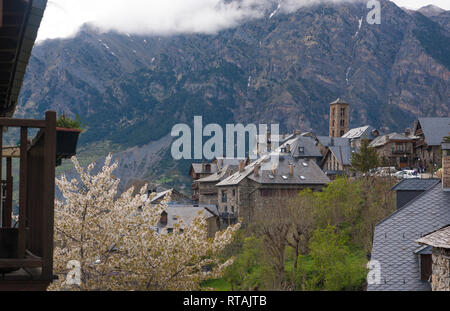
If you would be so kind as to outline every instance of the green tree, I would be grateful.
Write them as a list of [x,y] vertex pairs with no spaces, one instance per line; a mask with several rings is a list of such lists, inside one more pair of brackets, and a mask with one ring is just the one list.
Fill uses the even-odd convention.
[[307,280],[304,284],[304,289],[309,290],[356,290],[361,289],[364,283],[367,270],[365,267],[366,260],[362,252],[352,252],[349,246],[347,237],[343,233],[339,232],[335,226],[328,226],[324,228],[319,228],[315,230],[310,243],[310,260],[309,269],[302,271],[308,274]]
[[380,161],[377,153],[375,148],[369,146],[369,142],[367,139],[363,139],[361,143],[361,147],[359,151],[352,154],[351,164],[353,169],[358,172],[365,174],[367,177],[370,170],[379,166]]

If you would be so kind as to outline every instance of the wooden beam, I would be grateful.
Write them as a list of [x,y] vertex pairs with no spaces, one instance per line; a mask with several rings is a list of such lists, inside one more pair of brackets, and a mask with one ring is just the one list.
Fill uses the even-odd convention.
[[43,196],[43,234],[42,238],[43,246],[43,260],[42,277],[45,279],[51,279],[53,276],[53,250],[54,240],[53,236],[54,230],[54,203],[55,181],[56,151],[56,112],[52,111],[47,111],[45,115],[46,125],[44,141],[44,157]]
[[18,255],[19,258],[24,258],[25,254],[26,236],[25,228],[26,226],[26,219],[27,197],[27,150],[28,140],[27,133],[28,127],[21,127],[20,144],[20,169],[19,192],[19,218]]
[[45,128],[46,124],[45,120],[22,119],[8,118],[1,118],[0,116],[0,126],[9,127],[19,127],[40,128]]
[[12,259],[6,259],[0,258],[0,268],[21,268],[30,267],[28,268],[37,267],[41,267],[43,262],[41,258],[32,258]]
[[3,25],[3,13],[4,15],[3,10],[3,0],[0,0],[0,29]]
[[6,160],[6,179],[7,185],[6,192],[5,209],[6,219],[4,225],[4,227],[11,227],[12,211],[12,205],[13,187],[12,166],[12,159],[13,158],[9,157]]

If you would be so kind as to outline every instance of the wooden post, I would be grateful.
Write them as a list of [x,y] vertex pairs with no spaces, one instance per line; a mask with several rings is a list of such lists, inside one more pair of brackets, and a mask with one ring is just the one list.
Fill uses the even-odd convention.
[[13,158],[9,157],[6,160],[6,199],[5,212],[6,218],[4,223],[4,227],[11,227],[12,209],[13,184],[12,169],[12,159]]
[[3,23],[3,0],[0,0],[0,27],[2,27]]
[[25,254],[26,236],[25,230],[26,222],[27,195],[27,149],[28,145],[27,136],[28,127],[21,127],[20,152],[20,169],[19,192],[19,222],[18,243],[19,241],[18,250],[18,258],[24,258]]
[[55,173],[56,157],[56,112],[52,111],[47,111],[45,116],[46,126],[45,130],[44,153],[43,200],[43,234],[42,238],[43,248],[43,261],[42,278],[49,280],[53,279],[53,250],[54,210]]

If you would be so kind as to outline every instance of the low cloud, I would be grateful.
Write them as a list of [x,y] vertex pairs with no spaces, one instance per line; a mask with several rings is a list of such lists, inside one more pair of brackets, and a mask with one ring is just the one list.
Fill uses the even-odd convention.
[[112,30],[124,33],[144,35],[143,34],[167,35],[189,33],[200,33],[211,34],[227,28],[234,27],[247,20],[264,17],[275,9],[281,3],[278,13],[296,10],[303,6],[324,2],[340,2],[353,0],[126,0],[49,0],[39,33],[38,40],[69,37],[75,34],[81,25],[89,23],[97,27],[102,31],[108,31]]
[[[212,34],[224,29],[236,26],[247,20],[264,17],[268,17],[272,14],[291,12],[305,6],[321,3],[333,3],[355,1],[359,0],[126,0],[49,0],[47,8],[38,36],[38,40],[50,38],[62,38],[74,35],[82,24],[89,23],[97,27],[102,31],[108,31],[112,30],[124,33],[144,35],[143,34],[167,35],[189,33],[199,33]],[[274,11],[280,3],[279,10]]]

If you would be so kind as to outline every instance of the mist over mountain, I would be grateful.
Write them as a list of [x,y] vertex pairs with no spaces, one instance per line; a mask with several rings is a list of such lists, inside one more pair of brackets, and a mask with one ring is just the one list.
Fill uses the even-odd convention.
[[85,25],[74,38],[59,40],[45,40],[34,47],[15,117],[42,117],[44,111],[51,109],[71,115],[79,114],[88,125],[80,140],[81,147],[107,140],[119,150],[146,145],[168,135],[173,125],[179,123],[192,123],[194,115],[203,115],[203,123],[278,123],[283,131],[298,129],[324,134],[328,132],[328,104],[339,97],[351,103],[351,127],[368,124],[401,132],[419,116],[448,116],[450,108],[449,94],[450,56],[449,11],[427,10],[405,11],[389,1],[381,2],[381,25],[371,25],[366,22],[368,11],[365,2],[313,5],[287,14],[274,6],[263,18],[253,19],[238,26],[209,35],[203,34],[164,36],[137,36],[111,32],[101,33]]

